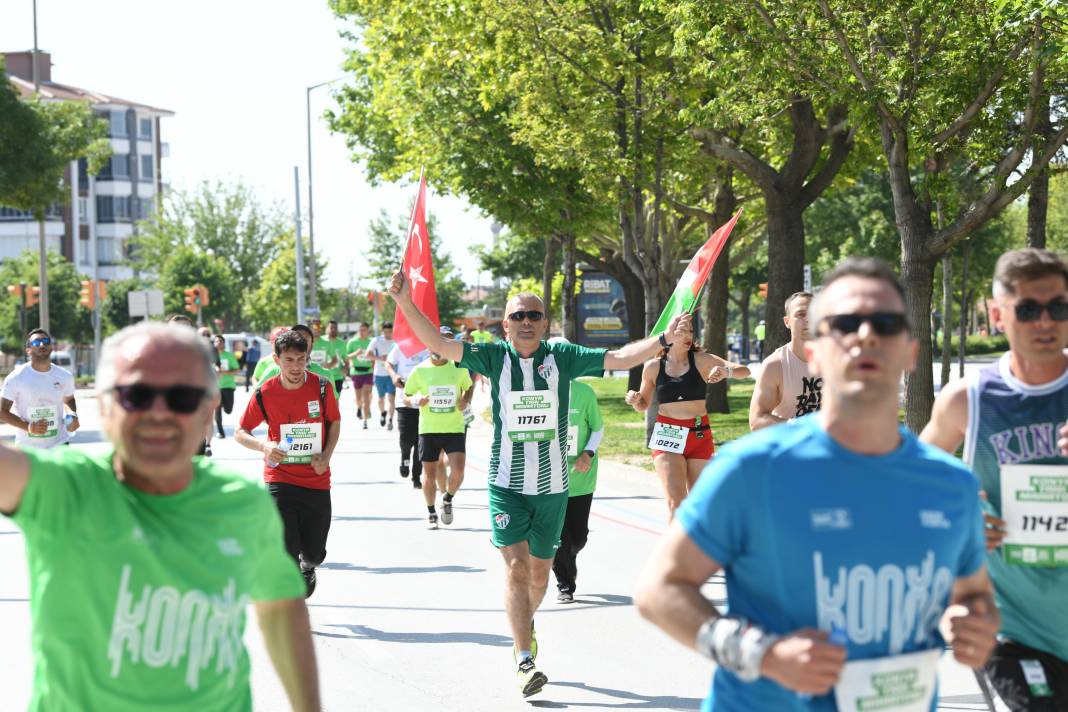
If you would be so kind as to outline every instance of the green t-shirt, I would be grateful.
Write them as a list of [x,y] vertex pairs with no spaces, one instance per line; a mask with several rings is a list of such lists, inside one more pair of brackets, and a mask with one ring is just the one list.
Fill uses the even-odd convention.
[[468,370],[459,368],[451,361],[437,367],[428,359],[415,367],[409,375],[405,383],[404,392],[406,396],[429,395],[431,399],[428,404],[420,407],[419,434],[444,434],[465,432],[464,414],[459,405],[462,394],[473,386]]
[[[351,375],[370,375],[374,364],[372,361],[360,359],[353,359],[350,371]],[[363,338],[353,337],[346,343],[346,356],[350,355],[359,350],[366,350],[371,341],[370,337]]]
[[[331,339],[321,335],[315,341],[309,356],[309,362],[323,367],[325,373],[330,380],[342,380],[345,376],[345,368],[342,360],[346,357],[345,342],[339,338]],[[325,364],[336,358],[338,363],[333,367],[327,368]]]
[[585,474],[574,471],[574,462],[586,447],[592,433],[603,430],[604,426],[596,395],[588,384],[576,380],[571,382],[569,413],[569,433],[575,437],[574,455],[568,455],[569,477],[569,496],[579,496],[593,493],[596,486],[598,462],[599,458],[596,452],[592,458],[590,468]]
[[[570,381],[584,375],[599,375],[603,374],[605,349],[592,349],[568,343],[542,343],[531,358],[521,358],[509,342],[465,343],[460,366],[487,376],[490,382],[494,437],[489,466],[489,481],[491,485],[530,495],[568,492],[566,460]],[[553,420],[557,423],[555,429],[543,427]]]
[[277,367],[273,358],[273,354],[269,354],[258,361],[254,370],[253,376],[253,380],[258,386],[264,379],[263,374],[273,367]]
[[479,329],[470,332],[474,343],[493,343],[495,340],[493,336],[490,332]]
[[59,448],[47,451],[26,450],[32,473],[17,512],[11,517],[25,535],[31,594],[32,648],[36,669],[30,710],[106,710],[110,712],[202,709],[251,710],[248,655],[242,639],[248,602],[304,597],[304,584],[294,561],[285,553],[279,511],[260,484],[207,460],[196,458],[192,483],[175,495],[151,495],[129,487],[114,477],[110,453],[91,457],[80,451]]
[[[306,370],[319,376],[328,381],[336,397],[338,397],[338,391],[334,386],[333,372],[322,367],[315,363],[309,362],[306,367]],[[272,360],[270,366],[264,369],[263,373],[256,379],[255,384],[257,388],[263,385],[268,379],[278,375],[281,373],[280,367]]]
[[[229,370],[239,370],[240,366],[238,358],[232,353],[225,350],[219,353],[220,365],[220,370],[224,371]],[[220,373],[218,379],[218,385],[220,389],[232,389],[236,388],[236,378],[234,374],[226,375]]]

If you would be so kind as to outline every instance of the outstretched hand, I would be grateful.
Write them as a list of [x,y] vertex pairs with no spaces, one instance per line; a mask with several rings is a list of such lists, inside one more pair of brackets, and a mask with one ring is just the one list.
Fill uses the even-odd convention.
[[692,321],[692,315],[688,313],[683,313],[672,318],[664,332],[665,339],[670,343],[673,343],[683,336],[692,333],[693,328]]

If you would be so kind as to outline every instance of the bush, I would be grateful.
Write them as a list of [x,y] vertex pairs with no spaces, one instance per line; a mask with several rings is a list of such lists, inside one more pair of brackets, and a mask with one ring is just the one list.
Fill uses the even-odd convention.
[[[1001,354],[1009,349],[1008,341],[1004,334],[999,334],[994,336],[968,335],[965,340],[965,355]],[[951,353],[955,358],[958,351],[958,339],[954,338],[951,341]],[[935,357],[939,358],[941,354],[941,341],[935,349]]]

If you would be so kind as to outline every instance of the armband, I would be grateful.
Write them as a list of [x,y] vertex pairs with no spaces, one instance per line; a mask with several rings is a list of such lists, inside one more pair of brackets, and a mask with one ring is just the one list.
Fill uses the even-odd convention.
[[667,341],[665,336],[662,331],[659,336],[659,342],[662,347],[666,349],[670,348],[671,344]]
[[732,671],[743,681],[750,682],[759,679],[762,660],[768,649],[779,640],[779,636],[769,633],[741,617],[728,615],[710,618],[699,629],[696,642],[697,649],[725,669]]

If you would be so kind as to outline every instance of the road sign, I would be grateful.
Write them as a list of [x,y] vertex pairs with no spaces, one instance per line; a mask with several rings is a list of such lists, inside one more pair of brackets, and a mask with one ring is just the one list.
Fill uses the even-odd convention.
[[164,313],[163,294],[162,290],[131,290],[128,294],[128,307],[130,318],[137,317],[159,316]]
[[320,309],[317,307],[305,307],[303,310],[303,316],[320,316]]

